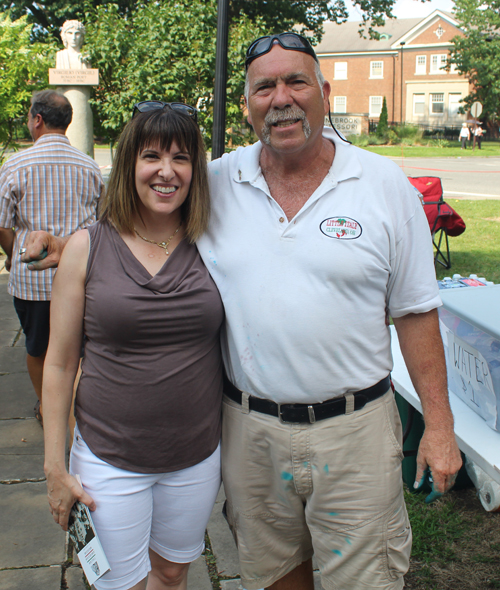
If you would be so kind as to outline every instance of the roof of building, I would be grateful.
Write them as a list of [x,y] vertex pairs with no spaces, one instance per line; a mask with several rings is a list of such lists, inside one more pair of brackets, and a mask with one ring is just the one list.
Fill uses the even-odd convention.
[[359,33],[360,21],[350,21],[340,24],[329,22],[324,23],[324,34],[322,40],[314,49],[318,55],[338,52],[381,51],[387,51],[392,49],[395,43],[424,21],[433,16],[445,15],[454,21],[453,15],[443,11],[435,11],[426,17],[402,19],[387,19],[384,27],[374,27],[383,37],[377,40],[368,38],[368,25],[364,25],[366,38],[361,37]]

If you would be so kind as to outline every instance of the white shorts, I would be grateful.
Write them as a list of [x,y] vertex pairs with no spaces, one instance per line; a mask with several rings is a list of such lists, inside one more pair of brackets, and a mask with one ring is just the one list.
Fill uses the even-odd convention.
[[210,457],[198,464],[176,472],[155,474],[141,474],[117,468],[96,457],[90,450],[76,427],[70,460],[70,474],[80,474],[83,487],[96,503],[97,507],[92,516],[97,532],[112,569],[95,583],[96,590],[126,590],[145,578],[150,570],[149,548],[165,559],[177,563],[189,563],[198,558],[204,549],[204,534],[220,485],[220,445]]

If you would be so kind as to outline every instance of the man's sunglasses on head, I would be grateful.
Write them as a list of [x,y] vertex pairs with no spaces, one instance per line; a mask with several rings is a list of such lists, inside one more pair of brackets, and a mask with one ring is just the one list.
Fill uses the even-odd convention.
[[296,33],[289,32],[279,34],[264,36],[257,39],[250,45],[246,53],[245,68],[248,69],[250,63],[255,59],[269,52],[272,48],[275,40],[285,49],[299,51],[307,54],[312,57],[319,63],[316,55],[310,43],[307,39]]
[[197,122],[197,109],[187,104],[175,102],[164,102],[151,100],[153,101],[143,101],[135,104],[133,110],[132,119],[138,111],[142,113],[166,108],[180,112],[192,118]]

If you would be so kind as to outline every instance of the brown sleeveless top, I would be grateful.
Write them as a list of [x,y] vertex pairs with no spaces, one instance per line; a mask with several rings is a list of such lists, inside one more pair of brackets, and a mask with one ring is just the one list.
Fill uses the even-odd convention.
[[114,466],[131,471],[143,473],[171,472],[197,464],[212,454],[217,447],[220,437],[222,374],[219,334],[223,318],[223,309],[219,293],[194,246],[183,240],[169,256],[161,270],[153,278],[135,257],[117,232],[107,222],[98,222],[88,228],[90,236],[90,250],[86,277],[84,326],[85,348],[82,371],[75,404],[75,415],[82,437],[95,455]]

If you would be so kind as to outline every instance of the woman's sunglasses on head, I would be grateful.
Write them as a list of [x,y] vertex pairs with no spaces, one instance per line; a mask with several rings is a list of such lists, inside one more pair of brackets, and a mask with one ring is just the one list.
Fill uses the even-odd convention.
[[162,110],[166,108],[177,111],[190,117],[197,123],[197,109],[189,105],[183,103],[155,101],[152,101],[145,101],[139,102],[134,105],[132,117],[133,118],[137,112],[143,113],[155,110]]
[[272,48],[275,40],[285,49],[303,52],[311,56],[318,62],[317,57],[310,43],[307,39],[296,33],[289,32],[279,34],[264,36],[257,39],[250,45],[246,53],[245,68],[248,69],[250,63],[255,59],[269,52]]

